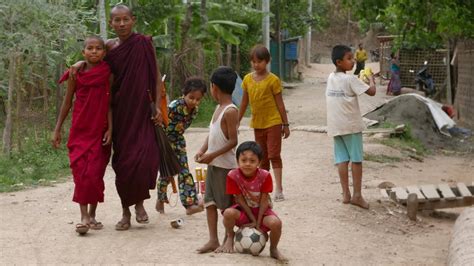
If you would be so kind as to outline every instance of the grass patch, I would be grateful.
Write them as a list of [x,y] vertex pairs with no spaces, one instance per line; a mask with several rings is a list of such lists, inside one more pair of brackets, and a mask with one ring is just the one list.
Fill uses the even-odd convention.
[[52,148],[48,141],[45,140],[36,144],[31,142],[26,144],[21,152],[14,152],[10,158],[4,156],[0,156],[0,192],[6,192],[19,190],[28,187],[40,185],[48,185],[69,173],[69,162],[67,150],[65,146],[58,150]]
[[375,154],[367,153],[365,154],[364,155],[364,160],[369,161],[381,163],[389,163],[400,162],[402,159],[400,157],[386,156],[388,155],[379,154]]
[[[213,100],[211,96],[206,95],[202,100],[199,106],[199,111],[197,116],[195,120],[192,122],[191,127],[208,127],[212,118],[213,113],[217,105],[217,103]],[[244,117],[250,117],[251,115],[250,106],[248,106],[246,111],[244,115]]]
[[212,98],[212,97],[206,95],[202,100],[199,106],[199,111],[197,116],[190,126],[195,127],[208,127],[210,122],[212,118],[213,113],[217,105],[217,104]]
[[[423,156],[429,153],[425,146],[421,142],[421,141],[414,137],[411,132],[411,128],[409,125],[405,125],[405,131],[401,135],[387,139],[381,139],[381,143],[385,145],[393,148],[410,152],[415,154],[419,156]],[[382,123],[380,127],[389,128],[396,127],[388,123]]]

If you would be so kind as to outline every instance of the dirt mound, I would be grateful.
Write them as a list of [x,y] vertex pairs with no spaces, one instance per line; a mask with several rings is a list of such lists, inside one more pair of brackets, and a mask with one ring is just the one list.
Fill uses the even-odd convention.
[[472,149],[472,145],[467,145],[463,139],[455,138],[444,135],[439,131],[432,115],[427,105],[415,97],[397,97],[375,110],[365,115],[366,118],[372,119],[381,122],[388,122],[394,124],[405,124],[410,126],[412,135],[423,143],[427,149],[431,149],[444,148],[462,151],[466,151],[466,149]]

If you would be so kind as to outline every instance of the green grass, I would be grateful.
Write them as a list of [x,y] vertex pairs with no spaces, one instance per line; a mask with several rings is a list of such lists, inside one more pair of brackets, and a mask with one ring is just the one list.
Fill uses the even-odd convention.
[[0,192],[6,192],[18,190],[39,185],[48,185],[66,175],[70,172],[68,156],[66,147],[63,145],[61,149],[57,150],[52,148],[48,140],[45,140],[37,144],[31,142],[25,144],[22,153],[13,152],[10,158],[0,155]]
[[[410,125],[406,125],[404,133],[396,137],[392,137],[387,139],[381,139],[381,143],[387,146],[397,149],[410,152],[410,153],[414,153],[419,156],[423,156],[429,153],[429,152],[420,141],[412,135]],[[395,125],[385,122],[381,124],[376,128],[395,128]]]
[[205,96],[202,100],[199,106],[199,111],[197,116],[190,126],[195,127],[208,127],[210,122],[212,118],[213,113],[217,104],[212,98],[213,97]]
[[[199,112],[195,120],[192,122],[191,127],[208,127],[210,122],[212,118],[213,113],[217,105],[217,103],[209,96],[205,96],[201,102],[199,106]],[[244,117],[250,117],[251,115],[250,107],[248,107],[244,115]]]

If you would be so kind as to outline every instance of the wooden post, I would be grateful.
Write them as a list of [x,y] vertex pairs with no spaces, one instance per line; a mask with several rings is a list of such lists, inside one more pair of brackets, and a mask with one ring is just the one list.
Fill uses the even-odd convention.
[[450,40],[448,40],[447,43],[447,60],[446,64],[447,68],[447,76],[446,82],[447,84],[446,89],[447,94],[446,92],[447,103],[449,104],[453,104],[452,94],[451,83],[451,78],[450,63],[451,59],[450,54]]
[[418,207],[418,198],[416,193],[411,193],[408,195],[407,204],[407,214],[410,220],[416,221],[417,220],[416,218]]

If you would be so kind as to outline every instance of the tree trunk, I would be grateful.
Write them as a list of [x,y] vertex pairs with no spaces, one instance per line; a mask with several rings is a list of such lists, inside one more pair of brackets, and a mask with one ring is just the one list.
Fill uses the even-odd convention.
[[17,56],[16,63],[16,89],[17,87],[16,94],[16,103],[15,118],[13,123],[15,130],[14,130],[16,137],[17,144],[17,148],[18,152],[21,152],[22,147],[21,142],[22,136],[21,132],[20,117],[21,108],[22,90],[22,74],[21,67],[22,63],[21,61],[22,57],[21,56]]
[[[55,118],[58,118],[59,116],[60,110],[62,103],[62,86],[58,84],[57,83],[56,94],[56,103],[55,105],[56,109],[56,113]],[[55,80],[59,80],[64,70],[64,64],[62,61],[57,67],[56,76]]]
[[222,52],[220,40],[217,40],[215,43],[216,49],[215,47],[217,58],[217,60],[218,66],[222,66],[223,64],[223,54]]
[[[199,74],[202,78],[206,76],[205,65],[206,63],[203,43],[201,42],[198,49],[199,49],[198,53],[199,61]],[[206,0],[201,0],[200,10],[201,22],[202,28],[206,25],[208,20],[207,15],[206,4]]]
[[106,31],[107,21],[105,7],[105,0],[99,0],[98,3],[98,9],[97,7],[99,23],[100,35],[103,39],[104,41],[107,40],[107,29]]
[[[41,84],[43,99],[43,109],[44,115],[43,113],[44,123],[44,129],[47,130],[48,128],[48,112],[49,108],[48,97],[48,88],[46,80],[47,80],[48,76],[48,72],[47,65],[42,66],[42,73]],[[44,55],[41,57],[43,58],[43,62],[47,62],[46,56]]]
[[175,81],[174,83],[175,75],[175,51],[176,38],[174,26],[175,26],[175,22],[173,18],[168,18],[167,28],[170,35],[170,40],[171,40],[170,44],[171,54],[170,58],[169,69],[168,71],[170,84],[169,89],[169,94],[171,99],[175,98],[174,97],[174,91]]
[[12,145],[12,103],[13,91],[15,90],[16,72],[16,56],[17,56],[15,52],[11,52],[10,56],[9,65],[9,84],[7,96],[6,107],[6,117],[5,126],[3,134],[3,145],[2,149],[4,154],[10,156]]
[[232,54],[232,46],[231,44],[227,44],[226,47],[226,66],[231,66]]
[[241,69],[241,63],[240,50],[240,46],[238,45],[236,45],[236,60],[235,69],[237,73],[240,73]]

